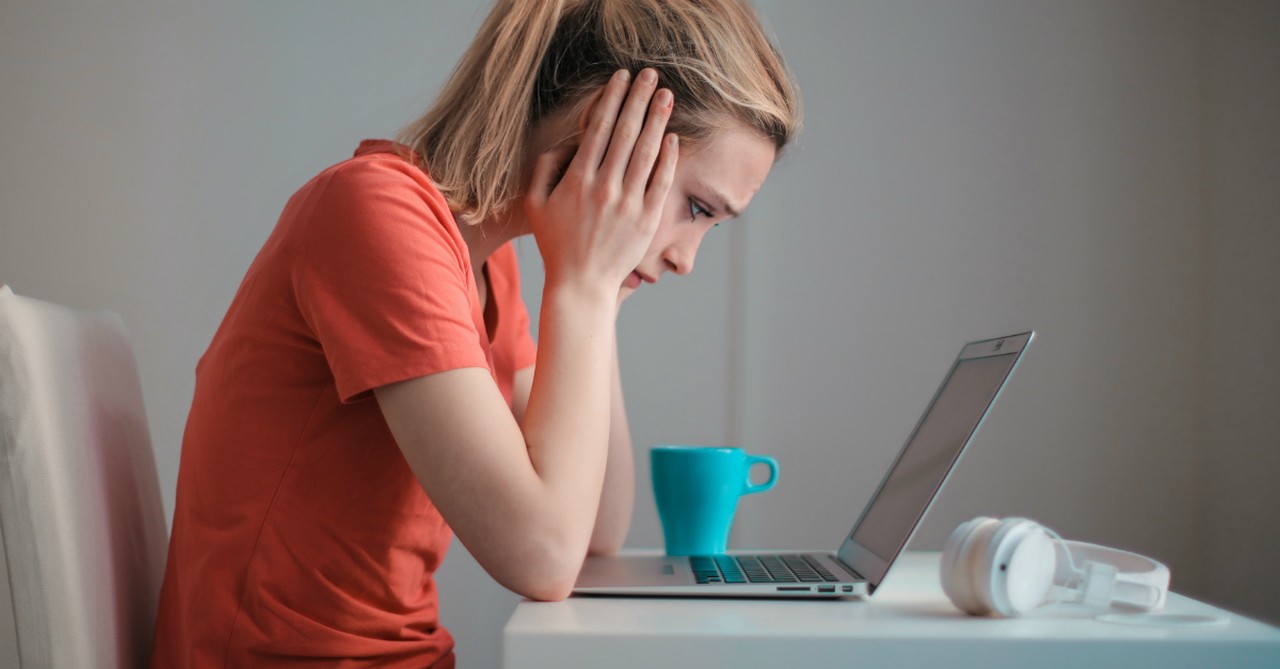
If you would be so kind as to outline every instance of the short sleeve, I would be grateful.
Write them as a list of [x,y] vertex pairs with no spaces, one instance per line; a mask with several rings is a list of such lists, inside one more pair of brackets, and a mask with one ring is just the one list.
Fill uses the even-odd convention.
[[489,367],[476,324],[475,286],[465,245],[442,196],[422,170],[389,154],[346,162],[325,173],[291,202],[284,216],[297,215],[298,251],[292,279],[299,310],[324,352],[342,401],[349,402],[377,387],[398,381],[461,367]]

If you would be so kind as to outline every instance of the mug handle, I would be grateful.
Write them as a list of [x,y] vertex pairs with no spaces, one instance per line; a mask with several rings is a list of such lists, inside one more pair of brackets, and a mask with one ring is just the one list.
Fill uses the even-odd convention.
[[[746,455],[745,460],[745,472],[746,476],[743,489],[741,495],[762,492],[769,490],[776,484],[778,476],[778,463],[774,458],[767,456]],[[757,464],[764,464],[768,466],[770,472],[768,480],[760,484],[753,484],[750,479],[750,469]]]

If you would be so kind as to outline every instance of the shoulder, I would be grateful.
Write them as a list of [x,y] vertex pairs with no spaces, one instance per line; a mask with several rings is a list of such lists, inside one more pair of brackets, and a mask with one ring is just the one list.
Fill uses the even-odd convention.
[[436,299],[454,291],[465,298],[471,275],[467,247],[442,195],[422,169],[394,152],[362,152],[321,172],[292,196],[256,263],[263,267],[278,267],[299,302],[308,304],[314,313],[316,304],[331,302],[340,294],[347,305],[359,302],[386,304],[372,296],[413,286],[431,286]]
[[445,199],[415,155],[406,147],[383,140],[364,140],[352,157],[325,169],[310,184],[323,191],[328,197],[339,198],[347,197],[354,198],[383,195],[415,196],[447,210]]
[[456,222],[443,195],[408,149],[385,141],[365,141],[353,157],[326,168],[298,191],[287,206],[281,221],[289,221],[304,240],[304,245],[313,247],[327,239],[339,244],[350,244],[356,238],[365,240],[385,238],[391,243],[404,243],[416,239],[437,239],[452,247],[461,243]]

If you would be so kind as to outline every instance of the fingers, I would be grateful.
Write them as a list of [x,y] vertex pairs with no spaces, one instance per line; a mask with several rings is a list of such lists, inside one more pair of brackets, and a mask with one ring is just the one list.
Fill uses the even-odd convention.
[[650,211],[659,211],[664,204],[669,190],[673,182],[679,153],[679,143],[678,136],[673,133],[666,136],[662,141],[661,148],[644,196],[645,208]]
[[[601,169],[606,178],[621,179],[626,171],[642,131],[649,124],[660,125],[658,138],[665,127],[664,109],[658,109],[659,119],[649,113],[657,84],[657,72],[650,68],[642,70],[628,93],[625,103],[619,113]],[[656,157],[656,149],[649,159]],[[657,149],[656,140],[651,148]]]
[[625,70],[618,70],[605,86],[598,100],[592,109],[586,130],[583,134],[578,152],[575,156],[571,168],[593,173],[598,169],[609,145],[623,100],[627,97],[627,93],[630,81],[630,73]]
[[579,148],[570,167],[589,179],[598,174],[616,183],[624,181],[632,192],[639,192],[647,182],[659,151],[666,125],[672,110],[673,99],[670,90],[657,91],[658,77],[655,70],[646,67],[633,81],[625,70],[618,71],[599,93],[590,110]]
[[671,113],[673,97],[670,90],[662,89],[654,95],[648,106],[648,114],[644,127],[631,152],[624,179],[624,188],[635,193],[643,192],[650,179],[654,164],[661,150],[667,122]]

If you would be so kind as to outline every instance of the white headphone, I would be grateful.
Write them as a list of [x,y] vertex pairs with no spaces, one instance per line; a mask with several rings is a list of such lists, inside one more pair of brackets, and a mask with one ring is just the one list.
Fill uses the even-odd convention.
[[1155,560],[1130,552],[1084,543],[1063,540],[1050,530],[1029,519],[979,517],[963,523],[954,530],[944,548],[941,563],[941,579],[944,592],[957,607],[969,614],[1016,616],[1050,602],[1079,601],[1089,606],[1108,607],[1114,603],[1144,610],[1159,610],[1165,605],[1170,579],[1169,568]]

